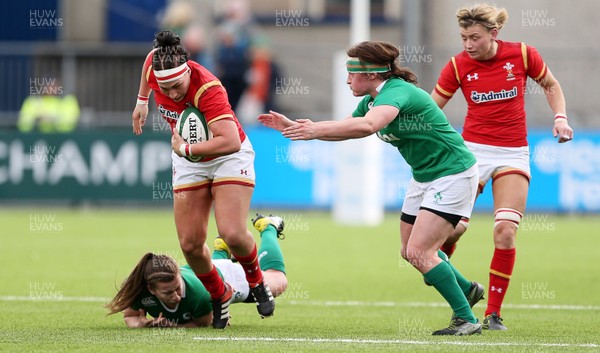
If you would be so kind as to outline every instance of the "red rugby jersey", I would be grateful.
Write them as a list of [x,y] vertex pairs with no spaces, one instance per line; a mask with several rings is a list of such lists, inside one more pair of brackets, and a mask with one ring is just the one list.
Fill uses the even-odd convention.
[[540,81],[547,74],[547,68],[542,58],[535,48],[522,43],[498,41],[497,54],[492,59],[482,61],[471,59],[466,51],[454,56],[441,71],[435,90],[442,97],[451,98],[458,88],[461,88],[468,105],[462,134],[464,139],[471,142],[496,146],[513,147],[527,146],[527,132],[524,93],[526,88],[527,76]]
[[223,119],[231,120],[235,122],[241,142],[245,140],[246,136],[230,105],[226,91],[219,80],[208,70],[194,61],[188,60],[187,63],[191,70],[190,79],[190,85],[187,93],[184,99],[180,102],[176,102],[162,93],[158,84],[152,68],[152,54],[156,48],[147,55],[144,65],[144,76],[154,93],[154,97],[160,114],[170,125],[171,129],[175,128],[178,119],[181,112],[189,106],[193,106],[199,109],[206,118],[208,125],[216,121]]

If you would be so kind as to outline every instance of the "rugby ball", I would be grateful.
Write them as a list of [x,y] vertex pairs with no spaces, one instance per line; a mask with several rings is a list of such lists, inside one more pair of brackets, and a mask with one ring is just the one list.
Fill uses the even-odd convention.
[[[213,137],[206,120],[203,114],[195,107],[189,107],[180,113],[176,126],[177,131],[186,143],[190,144],[194,144],[206,141]],[[194,157],[183,157],[192,162],[199,162],[203,160],[202,156]]]

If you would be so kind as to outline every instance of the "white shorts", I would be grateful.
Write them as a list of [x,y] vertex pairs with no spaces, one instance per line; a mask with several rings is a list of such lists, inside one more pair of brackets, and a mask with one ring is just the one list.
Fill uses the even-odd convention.
[[463,172],[439,178],[430,182],[420,183],[411,178],[402,207],[402,213],[413,216],[416,216],[421,207],[424,207],[449,214],[456,215],[468,218],[470,217],[477,193],[477,187],[479,178],[477,164]]
[[530,172],[529,146],[519,147],[506,147],[494,146],[469,142],[465,142],[466,145],[476,158],[479,169],[480,178],[479,185],[479,192],[481,193],[484,187],[490,179],[494,180],[502,176],[509,174],[520,174],[524,176],[529,180],[531,179]]
[[242,267],[239,263],[234,263],[230,260],[226,259],[212,259],[213,263],[219,270],[223,276],[225,281],[233,287],[235,292],[232,301],[233,303],[244,302],[248,297],[250,293],[249,285],[246,279],[245,273]]
[[240,151],[229,155],[218,157],[210,161],[194,163],[172,152],[173,179],[172,180],[174,193],[179,192],[226,184],[237,184],[252,187],[254,187],[255,182],[254,158],[255,154],[248,136],[241,145]]

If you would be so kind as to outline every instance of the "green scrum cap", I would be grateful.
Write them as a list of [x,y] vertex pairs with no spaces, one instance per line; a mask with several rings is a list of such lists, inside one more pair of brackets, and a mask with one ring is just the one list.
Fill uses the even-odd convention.
[[346,62],[347,71],[350,73],[382,73],[390,71],[390,67],[389,64],[387,65],[374,64],[366,62],[362,62],[357,58],[348,58]]

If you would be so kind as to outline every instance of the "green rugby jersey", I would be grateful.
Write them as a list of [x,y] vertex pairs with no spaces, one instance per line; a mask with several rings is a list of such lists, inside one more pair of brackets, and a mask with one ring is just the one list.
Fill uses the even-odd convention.
[[154,318],[157,318],[161,312],[166,319],[173,323],[182,324],[188,322],[193,318],[199,318],[211,312],[212,310],[211,298],[209,293],[188,265],[181,267],[181,274],[184,284],[182,287],[182,298],[175,309],[168,309],[157,297],[153,295],[145,288],[132,306],[133,310],[143,309]]
[[389,105],[399,109],[399,114],[391,123],[377,132],[377,136],[382,140],[395,146],[411,167],[414,179],[419,182],[429,182],[442,177],[462,172],[473,166],[476,162],[475,158],[465,145],[462,136],[451,126],[443,112],[428,93],[415,85],[398,78],[390,78],[384,85],[378,95],[374,98],[369,95],[365,96],[352,115],[357,118],[364,117],[372,106]]

